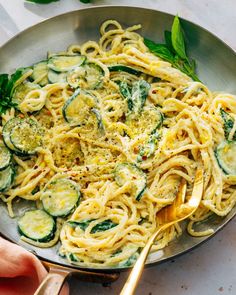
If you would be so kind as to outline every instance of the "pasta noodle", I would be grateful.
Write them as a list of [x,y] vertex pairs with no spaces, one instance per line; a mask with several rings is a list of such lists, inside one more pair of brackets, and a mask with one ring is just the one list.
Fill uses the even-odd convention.
[[[82,196],[80,202],[72,214],[61,220],[60,235],[61,247],[59,253],[73,263],[92,267],[127,266],[131,265],[150,236],[158,226],[156,215],[161,208],[172,203],[175,198],[181,178],[185,178],[188,184],[187,194],[191,194],[197,165],[201,164],[204,169],[204,193],[199,207],[190,219],[187,229],[192,236],[210,235],[214,230],[209,229],[203,232],[196,231],[195,224],[206,219],[213,213],[222,216],[227,215],[236,203],[235,179],[224,174],[218,163],[214,152],[216,147],[225,137],[220,109],[228,110],[236,118],[236,97],[226,93],[213,93],[203,83],[193,81],[188,76],[171,66],[171,64],[150,53],[143,42],[143,38],[136,31],[142,27],[138,25],[124,29],[117,21],[107,20],[100,28],[101,37],[98,42],[88,41],[81,45],[71,45],[65,53],[70,55],[81,54],[104,71],[102,86],[87,91],[97,100],[103,127],[99,128],[96,120],[80,126],[71,126],[63,117],[63,107],[75,91],[66,81],[49,84],[29,92],[19,106],[22,116],[36,119],[45,130],[42,146],[37,150],[37,154],[25,159],[15,154],[14,159],[17,164],[17,174],[12,187],[1,195],[1,199],[8,204],[9,214],[13,217],[12,202],[19,198],[36,201],[38,207],[41,207],[42,192],[53,179],[69,178],[79,185]],[[120,92],[120,85],[122,81],[130,85],[141,80],[147,81],[151,85],[141,114],[128,125],[126,118],[130,111],[126,100]],[[144,192],[139,200],[132,195],[133,182],[129,179],[119,186],[114,175],[115,168],[121,163],[133,163],[146,175],[147,183]],[[156,149],[150,154],[145,149],[152,135],[148,128],[153,119],[149,114],[152,107],[157,108],[164,116],[163,126],[158,129],[158,137],[153,140]],[[159,235],[151,251],[157,251],[181,234],[181,228],[177,223]],[[136,75],[131,72],[108,70],[113,65],[122,65],[133,68],[142,74]],[[40,247],[50,247],[58,241],[59,232],[49,243],[36,242],[24,237],[23,239]],[[12,109],[2,116],[3,124],[19,114]],[[112,221],[113,225],[105,230],[94,231],[101,223]],[[66,221],[87,222],[86,227],[72,226]],[[233,138],[236,128],[236,119],[228,138]],[[42,75],[34,83],[39,83],[46,75]]]

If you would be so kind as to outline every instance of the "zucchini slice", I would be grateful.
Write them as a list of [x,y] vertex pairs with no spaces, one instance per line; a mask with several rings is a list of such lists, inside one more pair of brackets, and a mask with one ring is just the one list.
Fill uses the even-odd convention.
[[93,108],[92,107],[91,112],[94,113],[97,119],[97,125],[99,130],[103,132],[104,132],[104,127],[101,114],[99,110],[95,108]]
[[118,224],[113,222],[112,220],[108,219],[106,220],[105,220],[97,224],[92,228],[91,232],[92,234],[94,233],[101,232],[112,229],[113,228],[117,226]]
[[33,72],[31,76],[32,79],[37,82],[40,86],[44,86],[48,84],[49,83],[48,76],[48,69],[47,60],[36,63],[36,64],[33,65]]
[[[91,233],[95,233],[105,231],[111,229],[119,224],[113,222],[112,220],[108,219],[97,224],[91,229]],[[86,229],[92,221],[96,220],[94,219],[89,219],[91,220],[87,220],[77,221],[71,220],[67,221],[67,223],[70,227],[75,228],[79,227],[81,230],[85,231]]]
[[0,142],[0,171],[3,170],[9,166],[11,162],[12,156],[11,152],[9,150],[4,144],[5,143]]
[[[220,112],[220,114],[222,118],[223,122],[225,138],[227,140],[231,131],[231,128],[232,130],[234,124],[234,120],[230,115],[230,114],[225,111],[221,107]],[[236,140],[236,132],[233,136],[233,140]]]
[[12,95],[12,102],[18,105],[24,100],[26,95],[31,91],[37,89],[41,88],[40,87],[39,85],[34,83],[28,82],[24,83],[22,83],[15,88]]
[[147,143],[140,149],[139,154],[137,158],[137,160],[138,162],[145,161],[145,160],[153,155],[155,151],[159,140],[160,140],[161,136],[162,135],[158,132],[154,132],[156,133],[151,134],[149,139]]
[[20,155],[20,152],[12,143],[10,139],[10,136],[11,130],[21,122],[21,119],[15,117],[7,121],[3,127],[2,136],[3,134],[3,140],[6,146],[12,151],[17,154],[19,153]]
[[[11,94],[10,95],[11,98],[16,87],[26,80],[26,76],[27,77],[30,75],[29,72],[31,73],[32,69],[30,68],[18,68],[15,73],[12,74],[10,80],[9,79],[9,84],[7,86],[7,93]],[[25,76],[25,80],[24,78]]]
[[104,77],[104,72],[102,68],[97,64],[90,62],[88,62],[82,66],[75,69],[67,74],[67,81],[70,86],[74,88],[78,88],[79,87],[83,89],[96,89],[100,87],[101,87]]
[[120,186],[123,186],[125,183],[130,182],[132,183],[131,190],[131,195],[134,196],[138,202],[141,198],[146,188],[147,184],[146,174],[139,168],[134,164],[128,163],[121,163],[116,166],[115,173],[115,179],[116,183]]
[[236,156],[235,158],[236,152],[236,141],[222,141],[224,142],[220,143],[216,149],[215,154],[219,165],[223,171],[227,174],[232,175],[236,175]]
[[54,71],[59,72],[65,72],[70,71],[80,66],[85,62],[86,58],[85,56],[79,55],[55,55],[48,59],[48,67]]
[[143,110],[139,116],[136,116],[136,115],[132,113],[128,115],[125,123],[130,127],[132,134],[129,134],[130,137],[133,137],[139,134],[145,133],[146,134],[151,134],[153,133],[162,126],[163,122],[163,115],[159,109],[153,106],[144,106]]
[[47,185],[43,192],[41,196],[41,200],[45,211],[51,215],[55,217],[59,216],[63,217],[68,215],[68,214],[72,213],[78,204],[80,199],[80,193],[79,186],[75,182],[71,180],[66,178],[62,178],[51,182]]
[[64,105],[62,110],[64,118],[71,126],[82,126],[88,124],[92,116],[97,121],[96,116],[92,111],[92,109],[96,108],[97,105],[96,98],[93,96],[88,92],[82,91],[79,87],[74,93],[70,99],[68,99]]
[[43,210],[31,210],[31,211],[24,212],[26,213],[18,219],[18,229],[20,234],[25,236],[30,239],[39,242],[47,242],[53,239],[56,229],[56,224],[53,218]]
[[126,72],[130,74],[132,74],[138,76],[142,74],[142,72],[138,70],[128,66],[120,64],[116,64],[118,65],[109,66],[108,68],[110,72]]
[[15,173],[15,171],[12,165],[9,165],[8,167],[1,171],[0,172],[0,192],[2,192],[8,190],[12,184],[14,179]]
[[49,69],[48,74],[48,78],[49,82],[53,84],[56,83],[61,83],[66,82],[66,72],[57,72],[53,70]]
[[131,112],[137,115],[139,115],[141,112],[143,108],[147,98],[150,87],[150,84],[148,83],[144,80],[140,79],[141,80],[135,81],[132,85],[132,87],[130,86],[125,82],[121,82],[119,85],[120,92],[123,97],[127,100],[128,107]]
[[42,146],[43,133],[42,129],[37,122],[37,121],[31,119],[31,118],[28,118],[24,119],[20,119],[12,128],[9,135],[10,140],[15,150],[20,151],[20,153],[30,155],[35,154],[38,147]]

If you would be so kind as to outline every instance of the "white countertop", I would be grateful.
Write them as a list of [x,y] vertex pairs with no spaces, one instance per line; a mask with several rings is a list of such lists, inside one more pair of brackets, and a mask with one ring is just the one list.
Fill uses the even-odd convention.
[[[236,218],[212,239],[193,251],[178,258],[171,262],[161,264],[145,270],[136,293],[136,294],[151,295],[157,294],[166,295],[177,295],[184,294],[199,295],[236,294]],[[22,0],[0,0],[0,45],[7,41],[8,39],[20,31],[42,20],[64,12],[92,5],[120,5],[141,6],[177,14],[202,26],[209,30],[222,39],[236,50],[236,37],[235,33],[236,23],[236,1],[234,0],[161,0],[93,0],[93,4],[83,4],[76,0],[63,0],[47,5],[33,5]],[[70,279],[70,283],[71,295],[106,294],[118,294],[123,285],[128,274],[122,273],[119,280],[107,288],[97,284],[80,282],[74,278]]]

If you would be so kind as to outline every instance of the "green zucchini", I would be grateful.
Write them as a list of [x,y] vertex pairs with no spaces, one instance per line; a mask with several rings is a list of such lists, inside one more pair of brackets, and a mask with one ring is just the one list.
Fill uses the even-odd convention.
[[32,240],[39,242],[47,242],[53,239],[56,229],[56,224],[53,218],[43,210],[31,210],[31,211],[24,212],[26,213],[18,219],[18,229],[20,234]]
[[130,74],[132,74],[136,76],[138,76],[142,74],[142,72],[138,70],[128,66],[120,64],[116,64],[118,65],[109,66],[108,68],[110,72],[126,72]]
[[80,66],[85,62],[86,58],[85,56],[79,55],[55,55],[51,57],[50,57],[48,61],[48,68],[54,70],[52,71],[61,72],[65,72],[70,71]]
[[134,82],[132,88],[132,96],[133,108],[132,110],[135,114],[139,114],[142,110],[146,100],[150,88],[150,84],[148,83],[144,80],[141,80]]
[[77,253],[69,253],[67,256],[70,262],[71,260],[72,264],[74,262],[79,262],[79,260],[76,254]]
[[156,149],[156,147],[161,136],[159,132],[154,132],[156,133],[151,134],[149,139],[147,143],[141,148],[139,154],[137,158],[137,161],[140,162],[147,159],[148,158],[153,155]]
[[11,186],[13,182],[15,174],[14,166],[10,165],[8,167],[3,170],[0,171],[0,192],[2,192],[8,190]]
[[104,132],[104,127],[101,114],[99,110],[95,108],[93,108],[92,107],[91,112],[94,113],[97,119],[97,125],[99,130],[103,132]]
[[102,68],[97,64],[90,62],[88,62],[83,65],[73,70],[67,74],[67,81],[70,86],[74,88],[78,88],[79,87],[83,89],[96,89],[101,87],[104,77],[104,72]]
[[12,156],[12,154],[9,149],[5,146],[3,142],[0,142],[0,171],[3,170],[9,166],[11,162]]
[[[91,233],[95,233],[105,231],[111,229],[119,224],[113,222],[112,220],[108,219],[97,224],[91,229]],[[94,219],[89,219],[91,220],[87,220],[77,221],[71,220],[67,221],[67,225],[68,224],[73,228],[79,227],[81,230],[85,231],[86,229],[93,220],[94,222]]]
[[120,268],[126,267],[124,268],[130,267],[134,265],[139,256],[139,254],[140,253],[136,252],[129,257],[129,258],[124,261],[123,261],[118,264],[118,267],[122,267]]
[[26,119],[21,119],[16,122],[18,123],[14,125],[10,131],[10,135],[9,136],[11,144],[13,145],[15,150],[20,152],[20,153],[28,155],[32,155],[36,153],[37,148],[41,146],[42,144],[43,135],[43,131],[42,129],[37,122],[37,121],[30,118],[24,118]]
[[89,93],[90,92],[82,91],[79,87],[74,93],[71,98],[68,99],[64,105],[62,111],[65,120],[72,126],[83,126],[89,123],[91,117],[95,119],[96,121],[96,115],[91,110],[97,107],[97,103],[96,98]]
[[125,82],[121,82],[119,85],[120,92],[123,97],[127,100],[128,107],[130,111],[136,115],[140,114],[143,108],[147,98],[150,87],[150,84],[148,83],[144,80],[138,80],[133,83],[131,87]]
[[105,220],[97,224],[92,228],[91,233],[93,233],[102,232],[113,228],[117,226],[118,224],[113,222],[112,220],[108,219],[106,220]]
[[70,220],[66,222],[70,227],[74,228],[78,227],[82,230],[85,231],[87,227],[88,227],[92,220],[93,221],[95,220],[93,219],[88,219],[80,221]]
[[132,185],[131,186],[131,195],[138,201],[140,200],[146,188],[147,184],[146,174],[139,168],[134,164],[128,163],[121,163],[116,166],[115,171],[115,179],[116,183],[120,186],[122,186],[129,181]]
[[3,134],[3,140],[6,146],[12,151],[17,154],[21,155],[20,151],[13,145],[10,139],[10,134],[13,128],[18,125],[21,121],[21,119],[15,117],[7,121],[3,127],[2,136]]
[[125,124],[129,126],[132,133],[133,134],[128,134],[132,137],[142,133],[149,134],[149,135],[155,133],[155,131],[161,127],[163,123],[164,116],[163,115],[159,109],[153,106],[145,106],[139,116],[136,116],[136,115],[132,113],[128,114]]
[[[15,73],[12,74],[8,84],[7,87],[7,93],[11,94],[10,95],[11,98],[14,92],[14,90],[19,84],[19,79],[21,79],[23,75],[24,75],[28,72],[31,71],[31,68],[21,68],[17,69]],[[23,80],[21,83],[24,82]]]
[[56,180],[49,183],[44,190],[41,196],[41,200],[45,211],[51,215],[55,217],[59,217],[59,216],[63,217],[68,215],[73,212],[80,200],[80,190],[78,184],[73,181],[69,179],[65,178],[60,179]]
[[119,83],[119,90],[122,96],[126,99],[129,111],[132,111],[133,107],[132,95],[131,92],[132,88],[127,82],[123,81]]
[[56,83],[61,83],[66,82],[66,72],[57,72],[53,70],[49,69],[48,74],[48,78],[49,82],[53,84]]
[[235,158],[236,152],[236,141],[228,141],[226,140],[224,141],[218,145],[215,151],[216,158],[220,167],[225,173],[226,174],[232,175],[236,175],[236,156]]
[[48,75],[48,64],[47,66],[48,61],[46,60],[42,61],[41,61],[33,65],[33,72],[31,76],[31,77],[33,80],[34,81],[39,81],[37,82],[40,86],[44,86],[48,84],[49,84]]
[[33,90],[38,89],[41,87],[37,84],[29,82],[24,82],[26,83],[22,83],[15,88],[12,94],[12,102],[18,105],[23,101],[28,93]]
[[[221,107],[220,112],[223,122],[224,129],[225,139],[228,139],[230,133],[233,127],[234,123],[234,119],[225,111]],[[236,140],[236,132],[233,136],[233,140]]]

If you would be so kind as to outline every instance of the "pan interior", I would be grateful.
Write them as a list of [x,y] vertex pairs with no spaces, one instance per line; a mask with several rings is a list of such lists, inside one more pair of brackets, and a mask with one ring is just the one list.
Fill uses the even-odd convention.
[[[0,72],[9,72],[14,71],[17,67],[27,66],[43,59],[47,51],[54,52],[64,50],[68,45],[77,43],[78,44],[88,40],[98,40],[99,36],[99,27],[104,20],[111,19],[115,19],[125,26],[137,24],[142,24],[141,35],[156,41],[163,41],[163,31],[171,28],[173,17],[165,13],[147,9],[130,7],[116,7],[111,6],[105,7],[90,8],[67,13],[53,18],[35,26],[23,32],[11,40],[0,49]],[[198,70],[198,74],[201,80],[212,90],[222,90],[232,93],[236,93],[236,58],[235,54],[229,47],[207,31],[187,21],[182,21],[189,42],[188,47],[189,55],[197,61]],[[32,251],[40,257],[46,260],[64,265],[71,266],[67,261],[59,257],[58,252],[58,245],[48,249],[37,248],[19,241],[19,235],[17,231],[17,216],[21,215],[27,208],[34,206],[33,202],[21,201],[14,204],[15,219],[9,217],[5,205],[0,200],[0,231],[2,235],[15,242]],[[164,249],[155,253],[150,254],[147,263],[150,264],[157,263],[172,258],[189,250],[200,244],[210,237],[195,238],[190,236],[185,232],[176,240],[172,242]],[[224,226],[236,213],[235,207],[226,217],[222,218],[213,216],[198,226],[202,230],[212,227],[216,232]],[[105,270],[111,270],[111,267]]]

